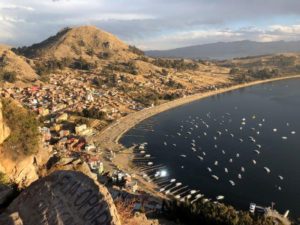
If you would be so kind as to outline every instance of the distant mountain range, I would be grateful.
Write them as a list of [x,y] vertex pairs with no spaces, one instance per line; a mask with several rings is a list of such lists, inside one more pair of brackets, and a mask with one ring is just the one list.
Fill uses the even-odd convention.
[[148,56],[157,57],[184,58],[207,59],[230,59],[240,57],[254,56],[272,54],[291,52],[300,52],[300,41],[294,41],[288,42],[284,41],[268,42],[257,42],[245,40],[244,41],[228,42],[220,42],[208,44],[185,47],[167,50],[157,50],[145,51]]

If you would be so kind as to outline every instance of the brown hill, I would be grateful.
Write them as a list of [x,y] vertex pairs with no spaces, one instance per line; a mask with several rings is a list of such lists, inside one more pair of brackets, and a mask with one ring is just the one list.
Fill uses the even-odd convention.
[[22,54],[30,58],[44,58],[48,59],[50,58],[55,59],[70,58],[72,59],[81,57],[87,59],[94,61],[98,59],[111,57],[116,59],[121,58],[125,58],[129,59],[134,57],[134,54],[129,51],[129,46],[118,39],[118,38],[111,34],[101,30],[93,26],[83,26],[79,27],[71,28],[66,28],[60,31],[55,35],[51,37],[40,43],[32,45],[32,46],[19,49]]
[[17,76],[17,79],[24,81],[32,81],[36,79],[37,75],[29,63],[31,61],[22,56],[17,55],[12,51],[11,51],[10,47],[4,45],[0,45],[0,71],[12,72],[16,72]]

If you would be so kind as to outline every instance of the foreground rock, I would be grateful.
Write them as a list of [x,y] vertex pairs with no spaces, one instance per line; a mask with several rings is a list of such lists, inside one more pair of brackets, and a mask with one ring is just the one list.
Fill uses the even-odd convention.
[[100,186],[87,176],[79,172],[71,171],[57,171],[46,177],[35,182],[18,196],[7,209],[5,213],[0,216],[0,224],[3,225],[86,225],[120,225],[120,221],[111,197],[105,187]]
[[2,112],[2,104],[0,100],[0,144],[2,144],[5,139],[10,135],[10,130],[8,126],[4,123]]

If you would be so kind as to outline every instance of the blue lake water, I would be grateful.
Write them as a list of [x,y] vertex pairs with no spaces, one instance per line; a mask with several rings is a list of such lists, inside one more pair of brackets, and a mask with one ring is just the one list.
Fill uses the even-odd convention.
[[[283,213],[289,208],[292,216],[299,217],[300,213],[300,78],[262,84],[221,94],[181,106],[162,113],[146,120],[130,130],[122,137],[121,142],[126,146],[147,142],[146,152],[155,158],[150,160],[156,165],[163,164],[167,170],[169,179],[174,178],[190,189],[200,190],[207,198],[215,199],[219,195],[225,196],[223,202],[231,204],[240,209],[248,209],[251,202],[264,206],[270,206],[271,202],[275,202],[275,208]],[[212,175],[218,176],[219,180],[213,179]],[[234,187],[229,181],[234,181]]]

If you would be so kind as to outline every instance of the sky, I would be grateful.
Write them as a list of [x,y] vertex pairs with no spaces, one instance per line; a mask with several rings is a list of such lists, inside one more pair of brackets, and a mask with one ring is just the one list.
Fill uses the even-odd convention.
[[246,40],[261,41],[265,42],[283,40],[289,41],[300,40],[300,0],[0,0],[0,43],[16,46],[30,45],[41,41],[56,33],[61,29],[68,26],[92,25],[114,34],[127,43],[135,45],[144,50],[157,49],[168,49],[186,46],[210,43],[222,41],[226,42],[231,41]]

